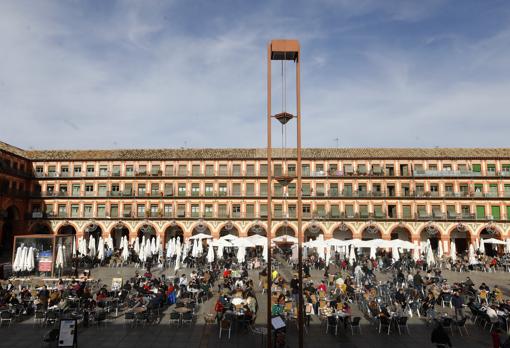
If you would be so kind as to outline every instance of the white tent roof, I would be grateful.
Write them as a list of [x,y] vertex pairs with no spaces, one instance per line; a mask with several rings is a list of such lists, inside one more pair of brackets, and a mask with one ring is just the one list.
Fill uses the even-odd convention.
[[211,243],[212,246],[216,246],[231,247],[233,246],[232,243],[227,240],[219,239],[217,240],[213,240]]
[[259,246],[265,246],[263,245],[267,244],[267,237],[255,234],[255,235],[250,236],[246,237],[246,239],[252,242],[256,245]]
[[493,244],[503,245],[507,244],[503,241],[494,238],[490,238],[488,239],[482,239],[482,242],[486,244]]
[[236,239],[231,241],[232,245],[235,247],[255,247],[256,245],[253,241],[249,240],[246,238],[238,238]]
[[220,239],[225,240],[232,241],[238,239],[239,239],[239,237],[231,234],[227,234],[227,235],[220,237]]
[[212,239],[212,236],[207,234],[201,233],[195,235],[190,237],[189,239],[193,240],[196,239]]
[[273,242],[285,242],[297,243],[298,241],[298,239],[296,237],[288,235],[283,235],[272,239]]

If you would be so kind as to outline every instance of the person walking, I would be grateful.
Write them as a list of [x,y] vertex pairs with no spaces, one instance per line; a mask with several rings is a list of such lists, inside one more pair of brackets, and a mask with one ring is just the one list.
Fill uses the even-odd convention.
[[455,310],[455,319],[458,320],[462,320],[464,317],[463,309],[464,305],[464,301],[462,297],[460,296],[458,291],[454,291],[451,301],[451,302]]

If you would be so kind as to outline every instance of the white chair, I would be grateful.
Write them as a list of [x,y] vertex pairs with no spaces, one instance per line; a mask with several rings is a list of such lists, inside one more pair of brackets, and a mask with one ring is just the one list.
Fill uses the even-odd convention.
[[220,323],[219,337],[221,340],[222,332],[223,331],[228,331],[228,339],[230,339],[231,332],[231,328],[232,326],[231,321],[223,319]]

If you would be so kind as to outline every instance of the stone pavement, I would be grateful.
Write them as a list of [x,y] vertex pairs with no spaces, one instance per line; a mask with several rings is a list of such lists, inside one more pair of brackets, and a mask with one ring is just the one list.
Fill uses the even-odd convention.
[[[167,308],[163,313],[159,324],[134,328],[124,325],[122,315],[106,327],[79,328],[79,346],[99,348],[104,347],[131,347],[135,348],[150,347],[236,347],[249,348],[262,346],[262,338],[249,332],[233,329],[230,340],[224,335],[222,339],[218,339],[218,329],[216,325],[204,325],[203,314],[212,312],[216,297],[200,306],[199,316],[196,324],[191,327],[176,328],[168,325],[169,314],[173,308]],[[325,326],[321,326],[317,319],[313,320],[307,334],[305,334],[305,347],[346,347],[350,348],[373,347],[432,347],[430,340],[431,328],[421,318],[410,318],[409,324],[411,335],[394,333],[379,335],[375,327],[370,325],[368,321],[362,319],[362,334],[351,335],[350,331],[340,328],[338,336],[325,333]],[[42,337],[50,328],[34,327],[32,318],[27,321],[0,328],[0,347],[41,347]],[[452,339],[453,347],[491,347],[490,335],[486,329],[468,324],[469,336],[461,337],[456,330]],[[505,290],[507,297],[510,286],[510,278],[508,273],[485,273],[473,272],[468,274],[478,285],[482,280],[491,286],[497,283]],[[107,284],[111,284],[111,278],[120,276],[125,279],[134,274],[135,268],[103,268],[93,270],[93,276],[100,278]],[[258,289],[259,312],[257,318],[257,325],[264,325],[266,316],[266,297]],[[297,328],[292,324],[288,329],[287,340],[288,347],[297,347]],[[445,276],[450,280],[464,280],[467,274],[445,272]],[[258,283],[258,272],[252,270],[249,275]],[[320,279],[322,272],[312,271],[313,279]],[[360,314],[355,305],[353,315]],[[450,308],[439,310],[452,313]],[[175,274],[167,270],[166,275]],[[383,279],[384,275],[377,275]],[[159,275],[161,271],[154,272]]]

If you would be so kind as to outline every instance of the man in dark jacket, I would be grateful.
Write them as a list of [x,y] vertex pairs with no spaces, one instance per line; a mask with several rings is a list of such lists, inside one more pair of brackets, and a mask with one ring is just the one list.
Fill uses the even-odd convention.
[[464,303],[463,299],[456,290],[452,297],[451,301],[453,306],[455,310],[455,316],[456,320],[460,320],[463,319],[464,315],[463,311]]
[[420,274],[420,273],[419,269],[414,276],[413,279],[413,284],[416,290],[422,293],[423,284],[423,280]]

